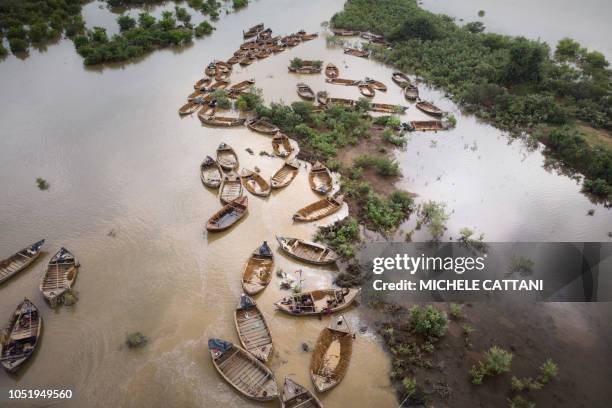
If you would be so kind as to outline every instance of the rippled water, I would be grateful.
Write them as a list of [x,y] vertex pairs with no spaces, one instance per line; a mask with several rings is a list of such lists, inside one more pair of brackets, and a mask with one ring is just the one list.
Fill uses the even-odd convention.
[[[241,30],[263,21],[277,32],[321,31],[320,23],[342,7],[342,1],[316,0],[308,2],[264,0],[252,2],[246,10],[222,17],[215,34],[184,49],[156,51],[139,62],[102,69],[85,69],[70,41],[62,41],[23,61],[10,57],[0,64],[0,113],[2,148],[0,152],[0,248],[2,257],[44,236],[48,253],[64,245],[75,253],[82,265],[76,285],[81,301],[72,309],[49,310],[36,289],[47,257],[0,288],[0,310],[7,318],[20,299],[27,295],[40,306],[46,323],[40,349],[18,378],[0,375],[0,388],[68,387],[74,389],[75,400],[65,406],[253,406],[222,381],[210,363],[206,343],[210,335],[237,341],[232,316],[241,291],[240,278],[244,261],[263,239],[273,244],[275,234],[309,238],[318,224],[292,224],[292,212],[317,198],[308,188],[305,170],[286,188],[266,199],[250,196],[250,215],[233,230],[213,237],[203,233],[204,222],[220,205],[217,197],[202,187],[198,172],[200,161],[223,140],[237,149],[242,167],[258,166],[267,177],[283,164],[280,159],[258,156],[260,150],[271,151],[270,138],[242,129],[221,130],[202,127],[196,117],[179,118],[176,111],[210,59],[228,58],[242,41]],[[419,200],[433,199],[447,202],[453,213],[449,222],[449,235],[456,235],[460,227],[472,226],[492,240],[602,240],[611,226],[610,211],[590,203],[574,180],[543,170],[541,153],[529,153],[517,143],[510,145],[501,132],[462,115],[439,92],[423,87],[421,93],[455,114],[460,122],[454,131],[412,135],[405,151],[396,153],[404,174],[397,186],[419,193]],[[333,96],[358,98],[358,89],[325,84],[322,76],[295,76],[286,72],[287,61],[296,56],[336,63],[343,77],[358,79],[367,75],[386,82],[390,91],[375,98],[377,102],[406,103],[390,79],[391,69],[371,61],[345,56],[339,48],[327,47],[323,37],[244,68],[235,67],[232,82],[254,77],[267,100],[296,101],[295,84],[304,80],[316,90],[326,89]],[[389,363],[370,331],[358,335],[349,374],[338,388],[321,396],[329,408],[345,404],[395,406],[396,400],[388,381]],[[310,387],[307,371],[310,354],[301,351],[301,342],[313,344],[326,321],[290,318],[273,311],[272,302],[283,296],[276,278],[257,300],[268,319],[277,352],[270,364],[280,382],[285,374]],[[300,265],[276,251],[276,265],[289,273],[301,267],[306,290],[330,285],[337,271]],[[126,333],[139,329],[153,339],[145,349],[130,352],[122,346]],[[48,191],[38,191],[34,178],[43,176],[51,184]],[[357,308],[347,313],[355,330],[361,325]],[[405,118],[425,117],[411,106]],[[585,216],[589,208],[597,208],[594,217]],[[91,7],[93,15],[109,11]],[[99,21],[113,22],[102,14]],[[244,149],[253,148],[253,157]]]

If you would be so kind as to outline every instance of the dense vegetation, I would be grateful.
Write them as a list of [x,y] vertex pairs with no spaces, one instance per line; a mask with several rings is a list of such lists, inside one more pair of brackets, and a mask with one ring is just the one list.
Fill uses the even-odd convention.
[[[555,158],[586,176],[585,189],[603,197],[612,195],[612,140],[608,132],[612,129],[612,87],[609,63],[601,53],[587,50],[571,39],[565,39],[559,42],[554,53],[542,42],[484,32],[483,25],[470,23],[460,27],[448,16],[434,14],[419,8],[414,0],[351,0],[346,3],[344,10],[332,18],[333,27],[371,31],[383,35],[392,42],[392,49],[374,48],[374,56],[401,69],[412,71],[432,83],[443,88],[463,107],[503,129],[519,133],[523,131],[533,132],[548,148]],[[596,138],[591,135],[600,128],[606,137]]]

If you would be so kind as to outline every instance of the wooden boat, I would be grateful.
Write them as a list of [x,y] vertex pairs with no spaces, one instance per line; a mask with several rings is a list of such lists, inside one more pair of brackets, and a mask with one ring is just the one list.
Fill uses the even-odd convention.
[[221,183],[220,188],[219,196],[222,203],[226,204],[242,196],[243,192],[242,184],[240,178],[234,171],[224,175]]
[[285,187],[297,176],[299,169],[300,163],[295,159],[291,159],[286,161],[280,169],[272,176],[270,185],[273,189],[277,189]]
[[214,91],[220,89],[224,89],[228,87],[229,85],[229,81],[225,80],[221,80],[219,81],[214,83],[210,88],[211,91]]
[[293,152],[293,148],[288,137],[284,133],[279,132],[272,138],[272,145],[274,154],[280,157],[287,157]]
[[241,53],[236,54],[238,55],[234,55],[227,60],[227,63],[231,65],[234,65],[239,63],[242,58],[244,58],[244,55]]
[[260,46],[256,41],[252,40],[250,41],[245,42],[240,46],[240,50],[246,50],[251,51],[256,49]]
[[259,119],[254,119],[247,122],[247,127],[253,131],[265,134],[272,135],[276,134],[280,130],[277,126],[270,123],[266,121]]
[[206,229],[211,232],[218,232],[226,230],[243,218],[248,212],[248,199],[246,196],[242,196],[227,204],[207,221]]
[[53,306],[55,306],[59,297],[63,295],[66,291],[70,290],[76,279],[79,265],[73,254],[69,252],[66,248],[62,247],[49,261],[45,272],[40,283],[39,288],[46,300]]
[[276,54],[282,52],[286,50],[286,46],[282,44],[278,45],[273,45],[270,47],[273,53]]
[[331,105],[332,104],[339,105],[347,107],[351,107],[355,106],[356,101],[350,99],[329,97],[327,102]]
[[332,29],[333,34],[337,36],[356,36],[360,34],[360,33],[361,32],[352,30],[336,29]]
[[203,124],[211,126],[226,127],[240,126],[244,124],[245,120],[244,118],[237,118],[227,117],[212,115],[198,114],[199,118]]
[[239,162],[237,155],[232,147],[222,142],[218,147],[216,152],[218,164],[225,170],[230,171],[238,168]]
[[281,249],[291,256],[302,261],[314,264],[321,265],[331,264],[337,261],[339,257],[333,250],[323,245],[309,241],[295,238],[281,237],[277,236],[276,238],[279,243]]
[[199,103],[192,101],[188,102],[179,108],[178,112],[180,116],[188,115],[194,112],[199,109],[202,105]]
[[41,250],[45,241],[44,239],[29,245],[31,246],[26,247],[0,262],[0,284],[7,280],[18,273],[24,270],[37,259],[41,252]]
[[272,54],[272,50],[269,48],[265,48],[255,53],[256,58],[259,59],[264,59],[268,57]]
[[201,108],[198,112],[198,116],[202,115],[205,116],[210,115],[214,115],[215,113],[215,109],[212,105],[208,103],[205,103],[201,105],[200,104]]
[[209,77],[213,77],[216,73],[217,69],[216,63],[212,62],[208,64],[205,69],[205,75]]
[[366,40],[371,41],[375,40],[379,40],[383,39],[383,36],[369,32],[365,32],[361,33],[360,37]]
[[301,34],[300,37],[301,41],[308,41],[313,40],[313,39],[318,37],[318,33],[313,33],[311,34]]
[[335,78],[328,78],[324,80],[326,81],[325,82],[332,84],[348,86],[356,86],[358,83],[358,81],[349,79]]
[[405,99],[410,101],[414,101],[418,99],[419,97],[419,92],[417,86],[413,85],[407,85],[403,90]]
[[323,408],[322,404],[314,394],[301,385],[293,381],[289,377],[285,377],[281,401],[281,408]]
[[372,103],[370,109],[372,111],[386,113],[401,113],[405,112],[408,108],[400,105],[386,104],[376,103]]
[[342,195],[337,197],[326,197],[298,210],[293,216],[293,221],[309,222],[318,220],[338,212],[342,207],[344,198]]
[[255,36],[261,31],[264,29],[264,25],[265,24],[261,23],[252,27],[245,31],[243,31],[243,37],[246,38],[250,38]]
[[432,121],[409,121],[410,127],[409,125],[411,131],[435,131],[444,130],[445,128],[441,121],[434,120]]
[[343,315],[333,318],[329,325],[320,334],[316,343],[311,357],[310,368],[311,379],[315,388],[319,392],[324,392],[329,390],[340,383],[344,377],[348,369],[352,354],[353,342],[354,336]]
[[257,36],[257,40],[260,41],[267,40],[272,38],[272,30],[269,28],[259,32]]
[[212,80],[210,77],[204,77],[197,81],[194,85],[194,89],[196,90],[200,90],[209,86]]
[[365,51],[352,48],[345,48],[344,51],[345,54],[358,57],[367,58],[369,57],[369,51]]
[[202,182],[205,186],[214,189],[220,188],[221,181],[223,176],[223,172],[220,165],[210,156],[206,156],[205,160],[201,163],[200,170],[200,174]]
[[233,85],[230,87],[230,91],[242,91],[247,89],[253,85],[254,83],[255,85],[255,80],[253,79],[247,79],[249,80],[245,80]]
[[411,81],[409,77],[405,74],[401,72],[397,71],[392,73],[392,80],[398,85],[403,88],[407,86],[411,85]]
[[335,289],[331,288],[289,295],[274,303],[275,307],[279,310],[292,315],[301,316],[306,316],[330,314],[343,310],[350,306],[360,292],[359,288],[355,289],[343,288]]
[[243,66],[247,66],[249,65],[257,59],[249,56],[246,57],[242,58],[239,63],[239,65]]
[[192,102],[199,98],[203,98],[202,99],[206,98],[208,90],[207,88],[203,88],[205,89],[200,89],[196,90],[190,94],[188,95],[187,100],[188,102]]
[[279,398],[279,393],[273,372],[253,356],[245,350],[229,342],[219,339],[212,339],[208,340],[208,345],[214,366],[223,378],[238,391],[246,397],[259,401],[267,401],[274,400]]
[[297,92],[300,97],[306,100],[314,100],[315,98],[315,94],[311,87],[304,83],[298,83],[297,86]]
[[317,102],[321,105],[327,105],[328,101],[328,96],[327,92],[323,91],[319,91],[318,93],[317,91]]
[[326,194],[332,191],[333,185],[333,179],[330,170],[319,162],[316,162],[312,167],[309,173],[309,181],[311,189],[316,192],[320,194]]
[[373,88],[368,84],[364,82],[361,82],[358,86],[359,89],[361,94],[366,97],[371,98],[375,96],[375,92]]
[[374,89],[379,91],[386,92],[387,90],[387,86],[383,83],[381,82],[368,77],[364,78],[364,82],[371,86]]
[[251,255],[244,268],[242,279],[242,286],[247,294],[252,295],[256,294],[264,290],[271,280],[274,268],[274,260],[272,251],[265,240],[262,245],[255,250]]
[[289,71],[294,73],[303,74],[317,74],[321,72],[321,68],[320,68],[313,66],[301,66],[303,67],[296,68],[288,67]]
[[442,116],[444,113],[442,110],[433,104],[429,102],[423,101],[416,103],[416,107],[420,110],[430,115],[438,117]]
[[228,65],[225,61],[217,60],[215,61],[216,69],[217,71],[226,72],[231,72],[233,68],[229,63]]
[[240,177],[243,185],[250,193],[257,196],[265,197],[270,196],[271,188],[268,182],[259,174],[255,172],[245,168],[243,168],[240,173]]
[[253,299],[248,296],[243,294],[235,311],[234,320],[240,341],[243,347],[250,353],[262,362],[266,362],[270,358],[273,348],[272,337],[264,316]]
[[218,70],[215,74],[214,77],[216,81],[221,82],[228,81],[229,78],[231,74],[231,72],[227,71],[222,71]]
[[6,328],[0,335],[0,361],[4,369],[9,373],[14,373],[29,359],[36,349],[40,339],[42,327],[42,318],[36,306],[26,298],[17,306]]
[[325,72],[326,77],[331,79],[336,78],[339,76],[339,70],[337,66],[336,66],[332,63],[328,63],[326,67]]

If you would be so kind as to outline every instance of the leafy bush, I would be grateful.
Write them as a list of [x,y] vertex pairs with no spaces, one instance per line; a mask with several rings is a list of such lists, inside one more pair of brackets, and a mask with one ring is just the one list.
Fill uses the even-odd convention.
[[126,343],[129,348],[138,348],[142,347],[146,345],[149,339],[143,334],[140,332],[134,332],[129,334],[128,334],[126,338]]
[[446,212],[446,207],[444,203],[435,202],[431,200],[424,204],[421,210],[421,221],[428,226],[428,229],[434,240],[436,240],[440,238],[446,229],[446,222],[449,216]]
[[496,346],[492,346],[485,354],[484,360],[479,361],[477,365],[472,366],[470,373],[472,377],[472,383],[476,385],[482,384],[484,377],[488,375],[490,376],[497,375],[510,371],[513,355],[509,352]]
[[512,398],[513,399],[508,399],[509,408],[536,408],[536,404],[523,398],[522,396],[517,395]]
[[354,253],[354,246],[360,239],[359,225],[356,219],[352,217],[348,217],[327,227],[320,227],[315,237],[315,241],[323,242],[332,248],[340,255],[345,258],[350,258]]
[[234,9],[238,9],[246,7],[248,4],[248,0],[233,0],[233,5]]
[[117,22],[119,25],[121,31],[127,31],[135,27],[136,25],[136,20],[131,17],[127,15],[122,15],[117,18]]
[[401,173],[399,165],[396,161],[384,156],[375,156],[363,154],[354,159],[354,165],[359,167],[366,168],[375,168],[377,173],[378,174],[384,177],[398,177]]
[[195,36],[199,38],[203,37],[203,36],[211,34],[214,29],[214,27],[207,21],[203,21],[195,27],[194,32]]
[[407,142],[405,138],[401,135],[397,134],[393,130],[389,129],[385,129],[383,132],[382,136],[383,140],[387,142],[396,146],[400,147],[404,146]]
[[419,306],[415,306],[410,309],[410,326],[411,330],[428,338],[436,339],[444,336],[446,331],[448,320],[446,313],[430,305],[429,305],[424,308],[420,308]]
[[224,89],[216,89],[212,94],[212,98],[217,101],[216,102],[218,107],[222,109],[231,109],[232,105],[232,103],[228,95],[228,92]]
[[28,42],[25,40],[18,38],[10,38],[9,41],[9,46],[12,52],[15,53],[24,52],[28,50]]
[[403,384],[405,395],[406,393],[406,398],[410,398],[411,397],[416,393],[417,387],[416,379],[413,377],[407,377],[402,380],[402,386]]

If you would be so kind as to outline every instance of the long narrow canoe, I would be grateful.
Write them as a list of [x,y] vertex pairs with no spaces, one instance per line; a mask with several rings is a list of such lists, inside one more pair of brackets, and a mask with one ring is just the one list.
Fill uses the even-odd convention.
[[0,284],[7,280],[18,273],[24,270],[32,263],[33,263],[40,254],[43,245],[46,240],[43,239],[17,252],[11,256],[1,261],[0,262]]
[[228,171],[236,169],[239,165],[239,161],[237,156],[233,148],[225,143],[222,142],[218,147],[216,153],[217,157],[217,161],[222,168]]
[[416,103],[416,107],[423,112],[433,116],[439,117],[443,115],[444,111],[433,104],[429,102],[423,101]]
[[190,101],[185,104],[179,108],[178,112],[180,116],[188,115],[194,112],[199,109],[202,105],[201,104],[194,101]]
[[272,50],[269,48],[265,48],[267,49],[263,49],[255,53],[256,58],[259,59],[264,59],[268,57],[272,54]]
[[419,98],[419,94],[418,87],[414,85],[407,85],[403,90],[405,99],[410,101],[414,101],[418,99]]
[[311,87],[304,83],[298,83],[297,86],[297,92],[300,97],[306,100],[307,100],[311,101],[315,99],[315,94]]
[[10,373],[16,372],[34,352],[40,340],[42,325],[42,319],[36,306],[25,297],[24,300],[19,304],[11,317],[7,326],[0,336],[0,361],[5,370]]
[[279,129],[276,125],[260,119],[254,119],[247,122],[247,127],[252,130],[264,134],[273,135],[277,133]]
[[381,82],[368,77],[367,77],[363,80],[368,84],[374,89],[379,91],[386,92],[387,90],[387,86],[383,83]]
[[234,315],[234,321],[242,347],[262,362],[267,362],[270,357],[273,350],[273,346],[272,337],[264,316],[254,300],[247,295],[242,294]]
[[236,173],[233,171],[223,176],[222,182],[221,182],[219,195],[220,199],[223,204],[227,204],[232,201],[242,196],[243,194],[242,184],[239,177]]
[[353,86],[357,85],[359,81],[350,79],[336,78],[329,78],[325,79],[326,82],[332,84],[348,86]]
[[327,194],[332,191],[333,185],[333,181],[332,176],[330,170],[319,162],[316,162],[311,169],[309,173],[309,181],[311,189],[317,193],[322,194]]
[[289,138],[284,134],[279,132],[272,138],[272,147],[275,155],[282,157],[288,157],[292,153],[294,149],[291,145]]
[[209,126],[228,127],[240,126],[244,124],[245,120],[244,118],[237,118],[218,116],[216,115],[198,114],[198,116],[202,123]]
[[372,111],[386,113],[401,113],[405,112],[408,108],[400,105],[387,104],[377,103],[372,103],[370,107],[371,112]]
[[278,236],[276,237],[281,249],[291,256],[302,261],[314,264],[321,265],[331,264],[337,261],[340,257],[333,250],[323,245],[310,241],[300,239]]
[[330,288],[289,295],[274,303],[275,307],[281,311],[292,315],[301,316],[306,316],[330,314],[346,309],[352,304],[356,297],[360,293],[360,289],[347,288],[337,289]]
[[303,386],[295,382],[286,376],[282,392],[281,405],[282,408],[323,408],[322,404],[315,395]]
[[239,61],[239,65],[242,66],[247,66],[253,63],[256,59],[256,58],[250,56],[250,55],[243,58]]
[[310,222],[318,220],[338,212],[342,207],[344,198],[342,195],[337,197],[326,197],[311,204],[297,211],[293,216],[293,221]]
[[321,72],[321,68],[320,68],[313,66],[303,66],[298,68],[288,67],[288,70],[291,72],[301,74],[317,74]]
[[231,65],[233,65],[239,63],[241,59],[245,57],[245,55],[241,53],[237,53],[239,54],[234,55],[227,60],[227,63]]
[[327,104],[333,104],[347,107],[351,107],[355,106],[356,102],[355,100],[343,98],[329,97],[327,100]]
[[373,88],[368,84],[364,82],[363,82],[358,85],[361,94],[366,97],[371,98],[375,96],[375,92]]
[[392,80],[398,85],[403,88],[407,86],[411,85],[411,81],[409,77],[405,74],[401,72],[397,71],[392,73]]
[[297,176],[299,170],[300,164],[298,160],[294,159],[291,159],[286,161],[280,169],[272,176],[270,184],[273,189],[279,189],[285,187],[290,184],[293,179]]
[[201,163],[200,170],[200,174],[202,182],[205,186],[216,190],[220,186],[223,174],[223,172],[219,164],[210,156],[206,156],[205,160]]
[[54,307],[59,297],[67,291],[71,289],[76,279],[79,265],[73,254],[63,247],[49,260],[44,276],[43,274],[39,288],[46,300]]
[[248,199],[245,195],[227,204],[207,221],[206,229],[211,232],[217,232],[225,230],[229,228],[245,216],[248,212]]
[[327,78],[332,79],[337,78],[339,75],[339,70],[337,66],[332,63],[328,63],[325,69],[325,74]]
[[209,77],[205,77],[200,79],[194,84],[194,89],[196,90],[200,90],[207,87],[211,84],[212,79]]
[[242,91],[247,89],[254,84],[255,84],[255,80],[253,79],[248,79],[235,84],[230,87],[230,90],[237,91]]
[[253,356],[245,350],[227,341],[213,338],[208,340],[208,345],[211,355],[213,364],[221,376],[238,391],[247,397],[259,401],[269,401],[279,398],[279,392],[273,372]]
[[244,38],[248,38],[256,36],[258,33],[264,29],[264,25],[265,24],[261,23],[252,27],[245,31],[243,31],[243,36]]
[[270,196],[271,188],[268,182],[259,174],[249,169],[243,168],[240,173],[240,177],[243,185],[250,193],[257,196],[265,197]]
[[367,51],[360,50],[351,48],[346,48],[345,50],[344,48],[344,53],[348,55],[364,58],[368,58],[370,53]]
[[274,266],[274,260],[272,251],[265,240],[263,244],[252,253],[244,267],[242,279],[242,285],[246,293],[250,295],[256,294],[263,290],[271,282]]
[[444,125],[441,121],[434,120],[430,121],[409,121],[411,131],[436,131],[445,129]]
[[332,29],[333,34],[337,36],[356,36],[360,34],[360,32],[358,31],[349,30],[341,29]]
[[320,334],[316,343],[311,357],[310,368],[311,379],[315,388],[319,392],[324,392],[329,390],[340,383],[344,377],[348,369],[352,354],[354,336],[343,316],[338,316],[337,318],[333,318],[329,325]]

